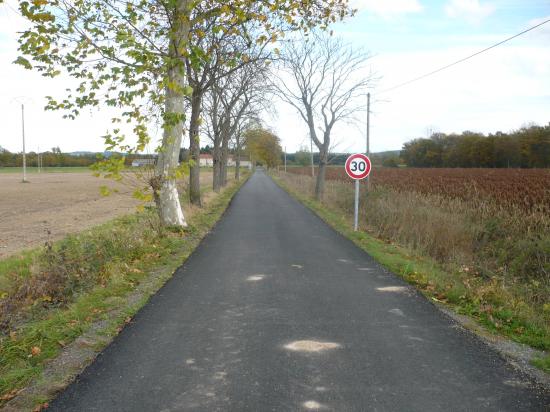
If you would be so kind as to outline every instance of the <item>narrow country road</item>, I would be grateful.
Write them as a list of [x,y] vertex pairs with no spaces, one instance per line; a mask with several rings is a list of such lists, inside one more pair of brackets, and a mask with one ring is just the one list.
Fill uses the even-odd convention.
[[258,171],[235,197],[225,216],[189,259],[85,372],[53,402],[48,411],[308,411],[547,411],[550,398],[540,393],[486,346],[460,328],[397,277],[383,269],[366,254],[335,232],[309,211],[290,197],[262,172]]

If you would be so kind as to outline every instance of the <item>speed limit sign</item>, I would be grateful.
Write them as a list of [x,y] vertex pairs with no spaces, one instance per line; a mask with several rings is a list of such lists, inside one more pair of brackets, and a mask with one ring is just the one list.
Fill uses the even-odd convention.
[[354,207],[355,211],[354,216],[354,231],[358,231],[359,215],[359,203],[360,183],[359,181],[368,177],[371,171],[371,160],[365,155],[360,153],[358,154],[354,154],[348,157],[345,164],[345,169],[348,176],[355,180],[355,198]]
[[349,177],[356,180],[360,180],[364,179],[370,175],[371,169],[371,160],[365,155],[360,153],[358,154],[354,154],[348,157],[345,164],[345,169]]

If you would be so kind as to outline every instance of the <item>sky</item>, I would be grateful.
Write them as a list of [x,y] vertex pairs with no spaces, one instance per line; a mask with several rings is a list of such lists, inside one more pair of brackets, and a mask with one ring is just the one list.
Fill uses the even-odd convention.
[[[400,149],[405,142],[418,137],[427,137],[430,132],[460,133],[465,130],[487,133],[513,130],[530,123],[545,125],[550,122],[550,23],[474,58],[427,78],[393,90],[388,89],[470,55],[522,31],[550,17],[550,0],[352,0],[358,11],[356,16],[334,26],[334,32],[355,47],[370,52],[369,69],[380,79],[372,85],[371,148],[373,152]],[[17,31],[23,30],[24,24],[14,11],[15,0],[0,5],[0,112],[2,116],[0,146],[15,152],[21,151],[21,103],[25,104],[25,130],[27,151],[46,150],[59,146],[65,152],[81,150],[103,151],[103,141],[101,137],[109,127],[110,112],[104,111],[88,111],[75,121],[62,119],[60,112],[43,112],[46,95],[61,97],[68,83],[67,78],[49,79],[10,63],[17,57]],[[295,110],[281,102],[274,101],[275,115],[266,117],[266,124],[276,132],[287,151],[292,152],[309,143],[307,129]],[[352,124],[340,123],[333,132],[334,150],[342,152],[365,151],[366,117]]]

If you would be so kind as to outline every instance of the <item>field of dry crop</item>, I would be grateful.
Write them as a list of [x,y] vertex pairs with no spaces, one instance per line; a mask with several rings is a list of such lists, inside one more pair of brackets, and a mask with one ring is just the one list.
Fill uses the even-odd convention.
[[[424,194],[432,194],[465,200],[483,200],[490,199],[503,208],[517,207],[526,211],[544,211],[550,213],[550,170],[546,169],[461,169],[457,168],[451,169],[380,168],[373,170],[372,179],[372,184],[385,186],[400,191],[412,191]],[[351,182],[345,172],[343,167],[332,167],[327,170],[327,179]],[[288,168],[291,173],[309,175],[311,171],[310,167]]]

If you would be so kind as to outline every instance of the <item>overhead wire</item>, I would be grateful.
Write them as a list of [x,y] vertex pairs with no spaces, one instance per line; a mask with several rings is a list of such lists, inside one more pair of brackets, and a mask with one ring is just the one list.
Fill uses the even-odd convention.
[[380,94],[389,92],[426,78],[454,66],[459,64],[488,51],[510,41],[531,31],[536,29],[541,26],[550,22],[550,19],[547,19],[523,31],[494,44],[468,56],[449,64],[439,68],[430,72],[407,81],[396,85],[378,92],[375,94]]

